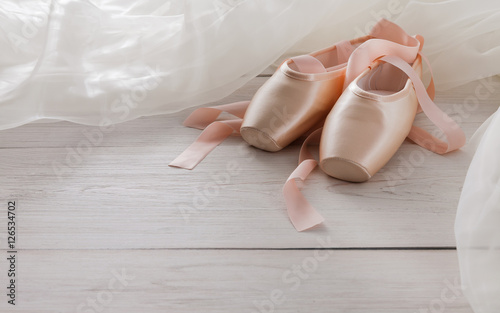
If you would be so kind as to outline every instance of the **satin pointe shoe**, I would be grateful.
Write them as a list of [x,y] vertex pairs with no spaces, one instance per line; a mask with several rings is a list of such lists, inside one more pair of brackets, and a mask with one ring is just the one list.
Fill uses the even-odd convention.
[[346,63],[355,46],[368,38],[363,38],[349,42],[345,41],[325,50],[308,55],[298,56],[285,61],[266,83],[256,92],[248,107],[240,130],[240,134],[246,142],[253,146],[266,151],[275,152],[281,150],[310,129],[314,125],[326,117],[342,92],[344,81]]
[[[459,148],[465,144],[465,136],[458,126],[448,117],[437,108],[423,88],[421,81],[422,69],[422,58],[420,53],[411,66],[396,56],[387,56],[375,62],[350,84],[328,116],[324,124],[320,146],[320,166],[326,174],[339,179],[352,182],[363,182],[369,179],[383,167],[393,156],[407,137],[431,151],[442,154]],[[449,144],[431,136],[423,130],[412,125],[419,108],[419,101],[423,110],[436,125],[441,128],[447,137]],[[413,85],[418,84],[418,88]]]
[[[461,148],[465,143],[465,135],[458,125],[433,103],[434,87],[431,71],[431,81],[429,87],[425,88],[421,80],[422,60],[423,56],[419,53],[411,64],[396,55],[387,55],[378,59],[350,83],[326,119],[324,127],[313,132],[305,141],[300,152],[299,165],[286,182],[283,191],[290,220],[298,231],[305,230],[323,222],[323,218],[307,201],[295,184],[295,180],[305,180],[309,174],[316,166],[317,162],[308,150],[308,144],[315,142],[320,144],[320,166],[326,174],[339,179],[352,182],[363,182],[369,179],[388,162],[406,138],[423,147],[438,154],[444,154]],[[422,111],[444,135],[444,141],[413,125],[415,115]]]
[[298,138],[326,117],[341,94],[342,94],[347,62],[355,49],[368,40],[375,38],[400,40],[409,36],[400,27],[386,20],[381,20],[373,29],[369,36],[362,37],[349,41],[343,41],[325,49],[306,55],[299,56],[286,60],[267,82],[258,90],[252,99],[246,111],[240,131],[241,135],[246,142],[253,146],[266,151],[275,152],[282,149]]
[[[280,150],[301,136],[315,129],[314,127],[324,120],[340,95],[346,84],[345,77],[356,76],[376,58],[392,51],[397,51],[414,59],[420,45],[417,39],[408,35],[397,25],[384,19],[376,24],[369,35],[348,41],[344,41],[325,49],[313,53],[292,58],[285,61],[269,80],[258,90],[251,101],[241,102],[197,109],[184,121],[184,126],[203,129],[202,133],[191,146],[168,165],[186,169],[193,169],[219,144],[231,135],[241,135],[249,144],[261,149],[274,152]],[[237,118],[226,120],[217,120],[222,112],[230,113]]]
[[[369,179],[385,165],[398,149],[410,132],[418,107],[418,102],[412,82],[401,70],[391,64],[380,61],[376,61],[351,83],[342,95],[328,116],[324,125],[320,147],[320,167],[327,175],[343,180],[353,182],[363,182]],[[411,67],[421,78],[422,68],[422,58],[418,56]]]

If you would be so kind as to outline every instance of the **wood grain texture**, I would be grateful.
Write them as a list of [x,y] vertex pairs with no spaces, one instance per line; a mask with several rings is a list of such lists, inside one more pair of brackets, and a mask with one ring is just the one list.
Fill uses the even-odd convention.
[[[98,134],[98,128],[64,122],[32,124],[0,132],[0,225],[6,225],[6,200],[18,200],[18,306],[14,309],[6,304],[6,297],[0,297],[0,312],[48,312],[52,313],[95,312],[129,313],[136,312],[260,312],[293,312],[425,312],[432,309],[446,312],[471,313],[470,309],[461,293],[454,296],[452,288],[459,275],[453,231],[454,217],[462,185],[471,156],[465,150],[442,156],[429,153],[407,141],[383,169],[367,183],[351,184],[330,178],[316,170],[303,186],[303,193],[326,218],[326,223],[309,232],[297,233],[288,221],[281,193],[282,185],[297,163],[299,142],[278,153],[269,153],[249,147],[239,137],[232,137],[218,147],[192,172],[166,166],[199,135],[199,131],[180,126],[192,108],[175,114],[142,118],[118,125],[111,131]],[[474,95],[481,82],[474,82],[437,95],[437,103],[459,122],[469,138],[485,119],[497,109],[500,96],[496,89],[486,97]],[[213,105],[249,99],[267,78],[265,73],[230,96]],[[286,271],[314,265],[314,256],[325,256],[295,290]],[[268,299],[281,290],[287,300],[271,309]],[[7,250],[0,250],[0,278],[7,272]],[[135,277],[124,284],[116,284],[122,270]],[[420,115],[416,123],[429,129],[433,126]],[[6,231],[0,230],[0,246],[6,248]],[[419,250],[426,247],[443,247],[449,250]]]
[[[174,115],[149,117],[118,125],[113,131],[103,134],[102,143],[88,147],[86,133],[95,132],[97,128],[62,122],[51,124],[32,124],[0,133],[1,199],[16,198],[20,200],[22,247],[27,249],[44,248],[76,249],[133,248],[269,248],[282,247],[291,248],[310,247],[316,235],[330,235],[334,240],[332,247],[427,247],[454,246],[453,223],[461,188],[471,156],[462,150],[443,156],[435,155],[407,142],[381,171],[366,183],[354,184],[335,180],[316,170],[302,188],[310,202],[327,218],[324,225],[307,233],[297,233],[287,219],[281,192],[283,182],[296,165],[299,146],[295,144],[277,153],[269,153],[249,147],[238,137],[230,138],[216,149],[193,171],[170,168],[166,165],[196,138],[198,130],[181,127],[182,121],[192,109]],[[475,89],[476,82],[444,94],[438,94],[437,101],[445,110],[452,110],[452,116],[460,120],[468,138],[496,108],[498,95],[481,101],[481,105],[466,116],[453,111]],[[246,87],[219,103],[248,99],[267,78],[257,78]],[[420,124],[431,127],[425,117],[419,116]],[[0,210],[0,223],[5,217],[3,206]],[[228,165],[236,166],[237,171],[229,170]],[[71,233],[71,241],[64,237]],[[84,153],[77,153],[79,146]]]
[[[404,313],[425,312],[435,306],[438,310],[442,304],[446,312],[467,313],[472,312],[461,293],[456,288],[458,281],[458,271],[455,251],[351,251],[305,250],[277,251],[255,250],[91,250],[87,251],[75,250],[32,250],[18,252],[20,275],[18,294],[18,305],[13,309],[0,300],[0,311],[23,313],[43,312],[52,313],[95,312],[146,313],[183,312],[323,312],[327,313],[355,312]],[[279,294],[278,304],[270,305],[270,298]],[[6,261],[1,257],[0,266],[3,272]]]

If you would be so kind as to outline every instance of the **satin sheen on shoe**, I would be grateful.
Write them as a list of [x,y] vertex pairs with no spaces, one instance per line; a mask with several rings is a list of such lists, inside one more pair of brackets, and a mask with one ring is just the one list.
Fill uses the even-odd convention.
[[374,26],[370,35],[348,41],[344,41],[322,50],[286,60],[273,75],[256,93],[250,103],[245,114],[240,133],[244,140],[251,145],[264,150],[274,152],[282,149],[301,136],[326,117],[342,93],[348,60],[355,49],[368,40],[376,38],[383,40],[392,40],[400,44],[406,44],[406,40],[409,36],[398,26],[384,19]]
[[[421,73],[421,59],[426,59],[419,53],[412,66],[396,55],[388,55],[379,59],[351,83],[328,117],[324,129],[318,129],[307,138],[301,148],[298,168],[290,175],[283,188],[283,192],[290,220],[298,231],[306,230],[323,222],[323,218],[309,203],[296,186],[295,179],[304,181],[317,164],[307,147],[310,142],[320,141],[320,157],[322,169],[331,176],[344,180],[356,182],[366,181],[380,169],[392,156],[407,135],[408,139],[433,152],[443,154],[459,149],[465,144],[465,135],[458,125],[433,103],[434,88],[431,70],[431,82],[427,90],[420,79]],[[412,125],[412,118],[420,109],[442,132],[446,137],[445,141],[433,136],[423,129]]]
[[329,71],[321,61],[311,55],[298,56],[284,62],[268,81],[258,90],[252,99],[246,111],[240,132],[244,140],[251,145],[264,150],[274,152],[282,149],[298,138],[328,114],[342,92],[345,74],[345,65],[353,49],[352,44],[359,43],[369,38],[365,37],[356,41],[339,43],[327,52],[334,61],[329,65],[338,67]]
[[[258,91],[251,101],[235,103],[197,109],[185,120],[184,126],[203,129],[202,134],[181,154],[168,165],[186,169],[193,169],[219,144],[232,134],[238,135],[242,134],[244,139],[253,146],[270,151],[278,151],[299,137],[315,129],[325,119],[351,77],[356,77],[377,58],[395,52],[408,62],[413,61],[421,46],[420,40],[407,34],[397,25],[382,18],[373,28],[370,35],[349,41],[345,41],[311,54],[295,57],[286,61]],[[222,111],[238,117],[230,120],[217,120]]]
[[[384,166],[395,153],[409,134],[418,109],[418,101],[411,80],[400,70],[390,64],[381,61],[377,61],[350,84],[339,99],[327,118],[323,128],[320,146],[320,167],[326,174],[339,179],[352,182],[362,182],[368,180]],[[412,66],[413,70],[421,77],[422,67],[422,58],[418,56]]]
[[[383,20],[374,29],[373,34],[382,32],[386,39],[373,38],[365,41],[351,53],[352,42],[337,44],[332,51],[339,49],[346,52],[300,56],[287,61],[274,75],[289,74],[286,79],[291,78],[301,82],[321,81],[320,77],[334,81],[336,86],[340,85],[340,77],[328,73],[337,71],[344,74],[343,89],[355,81],[359,84],[358,95],[362,94],[367,98],[378,98],[406,90],[410,80],[420,108],[427,116],[445,135],[446,142],[434,137],[424,130],[410,124],[409,133],[406,122],[417,112],[412,96],[393,99],[402,103],[401,110],[395,106],[384,114],[384,110],[376,111],[374,123],[366,118],[370,113],[370,107],[359,105],[365,109],[357,113],[352,111],[350,117],[363,127],[356,131],[369,128],[363,123],[380,125],[400,113],[403,118],[395,127],[382,124],[396,132],[392,140],[384,130],[373,136],[366,146],[357,148],[335,159],[335,149],[328,151],[329,147],[327,143],[322,154],[323,167],[332,175],[349,181],[363,181],[370,178],[394,153],[404,136],[421,146],[436,153],[443,154],[460,148],[465,142],[465,137],[458,125],[436,106],[432,100],[434,93],[432,77],[429,88],[425,88],[415,70],[420,62],[423,38],[419,36],[411,37],[396,25]],[[331,93],[322,87],[322,82],[299,88],[306,97],[301,98],[292,93],[287,98],[286,91],[298,89],[289,87],[294,83],[283,83],[281,79],[275,82],[270,79],[272,83],[260,94],[254,97],[255,107],[261,108],[253,113],[247,108],[254,105],[247,101],[195,110],[184,122],[185,126],[203,129],[202,135],[168,166],[192,169],[213,149],[231,134],[240,134],[240,130],[248,131],[249,143],[271,151],[277,151],[301,135],[311,131],[310,126],[322,120],[321,116],[334,104],[324,100],[337,92],[340,88]],[[309,204],[296,185],[296,180],[305,180],[318,163],[307,149],[308,143],[319,142],[322,132],[318,128],[305,140],[301,150],[298,167],[288,178],[283,188],[283,193],[289,218],[297,231],[303,231],[323,222],[323,217]],[[338,171],[339,168],[346,168],[346,161],[340,166],[330,162],[331,158],[337,160],[341,158],[351,161],[348,165],[356,165],[349,169]],[[339,131],[347,136],[340,138],[324,138],[320,141],[329,140],[349,141],[349,131]],[[380,151],[373,160],[361,157],[365,153],[370,156],[369,151]],[[217,120],[222,111],[238,118]],[[386,147],[377,147],[377,142],[386,135]],[[290,111],[280,109],[289,107],[294,108],[294,118],[289,118]],[[334,65],[341,62],[350,52],[348,62]],[[400,82],[385,78],[394,76],[400,78]],[[298,101],[292,106],[287,105],[299,98],[306,101]],[[382,25],[388,26],[384,34]],[[394,68],[386,64],[382,66],[380,62],[391,64]],[[284,136],[272,136],[284,132]],[[402,71],[407,77],[398,72],[397,68]],[[331,130],[324,130],[325,136]],[[250,126],[252,119],[256,125]],[[409,110],[402,113],[403,107]],[[281,127],[291,121],[287,127]],[[346,92],[353,92],[349,87]],[[408,94],[413,93],[410,87]]]

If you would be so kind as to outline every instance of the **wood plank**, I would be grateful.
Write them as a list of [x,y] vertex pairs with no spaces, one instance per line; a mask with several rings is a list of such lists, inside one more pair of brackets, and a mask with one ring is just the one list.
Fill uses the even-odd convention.
[[[455,251],[349,251],[301,250],[297,251],[229,250],[212,251],[208,250],[118,250],[62,251],[24,250],[18,252],[17,303],[15,309],[8,305],[5,294],[0,302],[0,311],[6,312],[29,313],[33,312],[68,313],[73,312],[146,313],[183,312],[343,312],[406,313],[425,312],[443,308],[441,312],[472,313],[461,292],[454,287],[458,282],[458,271]],[[1,257],[0,262],[1,274],[5,273],[7,264],[6,257]],[[280,304],[269,305],[271,297],[278,295]]]
[[[364,184],[351,184],[331,179],[317,170],[304,186],[305,194],[327,219],[325,225],[307,233],[297,233],[287,219],[281,190],[284,179],[294,169],[298,149],[290,149],[286,154],[270,157],[264,153],[259,153],[251,160],[243,156],[236,159],[239,174],[227,169],[228,161],[223,157],[234,152],[230,145],[222,147],[204,164],[192,172],[167,167],[169,156],[174,157],[167,147],[139,148],[100,148],[97,152],[87,156],[82,164],[72,167],[58,178],[52,170],[51,161],[65,159],[65,149],[5,149],[2,158],[1,199],[19,199],[19,216],[23,248],[72,248],[93,249],[97,248],[244,247],[250,248],[309,247],[317,234],[332,235],[335,247],[454,246],[453,225],[455,211],[466,166],[459,166],[460,155],[447,157],[431,156],[408,177],[401,176],[401,180],[388,180],[402,167],[397,159],[381,174]],[[6,205],[0,207],[0,224],[6,221]],[[408,147],[399,153],[406,158],[412,150]]]
[[[427,247],[454,246],[453,224],[455,212],[470,156],[462,151],[443,156],[426,153],[418,147],[406,142],[384,169],[367,183],[353,184],[331,179],[317,170],[304,185],[304,193],[326,218],[326,224],[308,233],[296,233],[287,219],[281,192],[283,182],[297,164],[298,144],[273,154],[250,148],[238,138],[231,138],[221,145],[193,171],[170,168],[166,165],[200,134],[198,130],[180,127],[182,119],[189,114],[190,110],[173,115],[144,118],[119,125],[96,146],[79,158],[72,155],[71,149],[76,149],[85,137],[82,132],[87,126],[65,123],[28,125],[0,133],[0,170],[0,199],[16,199],[20,201],[19,215],[23,248],[99,249],[110,248],[243,248],[310,247],[318,234],[333,237],[332,247]],[[472,94],[479,83],[475,82],[450,92],[438,94],[437,101],[446,109],[452,109],[469,137],[486,117],[496,110],[499,97],[498,92],[480,101],[481,105],[460,115],[458,109],[466,107],[463,99]],[[224,102],[247,99],[265,79],[258,78]],[[6,220],[5,205],[0,205],[0,224]],[[237,173],[228,169],[229,155],[238,169]],[[429,126],[429,122],[422,117],[422,124]]]

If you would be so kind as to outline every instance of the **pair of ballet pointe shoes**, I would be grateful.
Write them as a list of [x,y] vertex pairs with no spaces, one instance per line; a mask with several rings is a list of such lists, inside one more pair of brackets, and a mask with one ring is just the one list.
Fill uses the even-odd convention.
[[[323,222],[323,218],[308,202],[295,184],[296,179],[304,180],[317,164],[307,146],[315,141],[319,143],[319,165],[325,173],[335,178],[352,182],[364,182],[377,173],[392,157],[406,138],[431,151],[442,154],[458,149],[465,144],[465,136],[456,123],[437,107],[432,100],[434,93],[433,80],[426,90],[421,80],[423,39],[420,35],[408,36],[398,25],[382,19],[373,29],[369,35],[348,41],[343,41],[325,49],[306,55],[294,57],[284,62],[267,82],[257,91],[252,100],[226,105],[195,110],[183,125],[204,129],[200,137],[170,165],[183,168],[192,169],[216,146],[232,133],[240,134],[247,143],[260,149],[273,152],[279,151],[305,134],[310,133],[300,151],[299,165],[286,182],[283,191],[290,220],[299,232]],[[444,133],[445,141],[438,139],[424,130],[412,125],[416,115],[422,111]],[[219,114],[224,111],[234,115],[236,119],[217,121]]]

